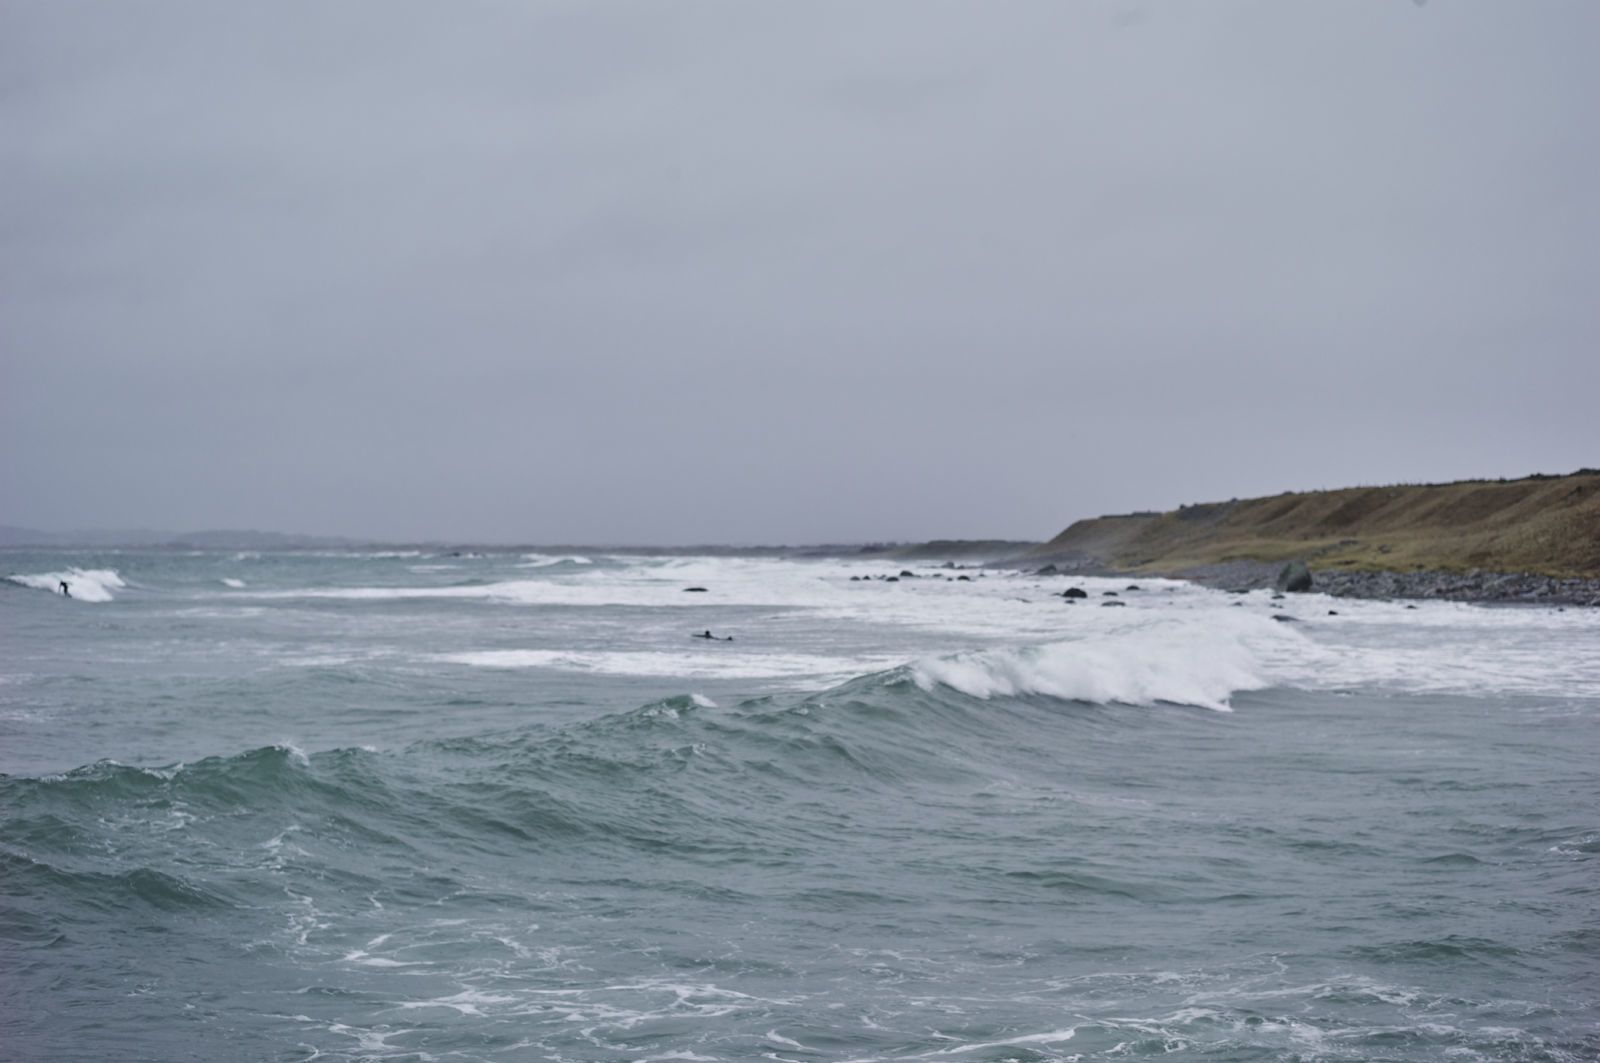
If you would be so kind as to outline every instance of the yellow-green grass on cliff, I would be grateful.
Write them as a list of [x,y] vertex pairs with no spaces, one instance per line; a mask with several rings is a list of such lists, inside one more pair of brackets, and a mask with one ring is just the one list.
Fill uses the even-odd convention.
[[1537,476],[1511,481],[1465,481],[1446,484],[1348,488],[1188,506],[1170,512],[1082,519],[1033,552],[1034,557],[1090,560],[1128,571],[1169,572],[1232,561],[1279,561],[1306,557],[1314,569],[1526,572],[1558,577],[1600,577],[1600,470],[1587,469],[1564,476]]

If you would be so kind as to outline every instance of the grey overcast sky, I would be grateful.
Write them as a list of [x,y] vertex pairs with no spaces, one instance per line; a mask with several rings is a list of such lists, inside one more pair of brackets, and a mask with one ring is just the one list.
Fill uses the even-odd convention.
[[42,527],[256,528],[394,538],[618,542],[786,542],[951,536],[1047,537],[1078,516],[1293,489],[1555,471],[1600,464],[1600,10],[1597,0],[1050,0],[1046,2],[289,2],[0,0],[0,522]]

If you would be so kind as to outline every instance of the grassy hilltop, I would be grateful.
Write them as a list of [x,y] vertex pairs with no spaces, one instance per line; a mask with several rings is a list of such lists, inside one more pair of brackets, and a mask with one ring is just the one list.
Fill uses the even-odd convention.
[[1586,469],[1565,476],[1537,476],[1511,481],[1465,481],[1446,484],[1348,488],[1188,506],[1173,511],[1082,519],[1027,555],[1032,559],[1097,563],[1124,570],[1165,573],[1235,561],[1273,562],[1305,557],[1314,569],[1460,572],[1470,570],[1535,573],[1555,577],[1600,577],[1600,470]]

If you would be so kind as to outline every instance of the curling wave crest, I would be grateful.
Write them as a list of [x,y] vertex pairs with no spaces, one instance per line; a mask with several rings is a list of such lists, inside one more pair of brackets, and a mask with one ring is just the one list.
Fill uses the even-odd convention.
[[976,698],[1037,694],[1074,701],[1144,705],[1167,702],[1231,712],[1228,700],[1233,693],[1271,686],[1263,671],[1262,644],[1297,637],[1258,617],[1245,616],[1205,625],[1182,621],[1157,621],[1139,629],[1027,647],[985,650],[917,661],[911,668],[911,678],[925,691],[939,684]]

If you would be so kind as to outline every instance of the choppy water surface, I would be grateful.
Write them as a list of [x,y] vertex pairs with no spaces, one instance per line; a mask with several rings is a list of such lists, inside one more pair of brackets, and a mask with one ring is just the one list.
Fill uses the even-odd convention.
[[[915,566],[915,578],[863,581],[898,564],[435,554],[0,553],[0,930],[0,1056],[10,1059],[1051,1060],[1112,1058],[1588,1060],[1600,1051],[1600,612],[1235,596],[1159,581],[1062,580]],[[1052,594],[1072,584],[1091,593],[1075,606]]]

